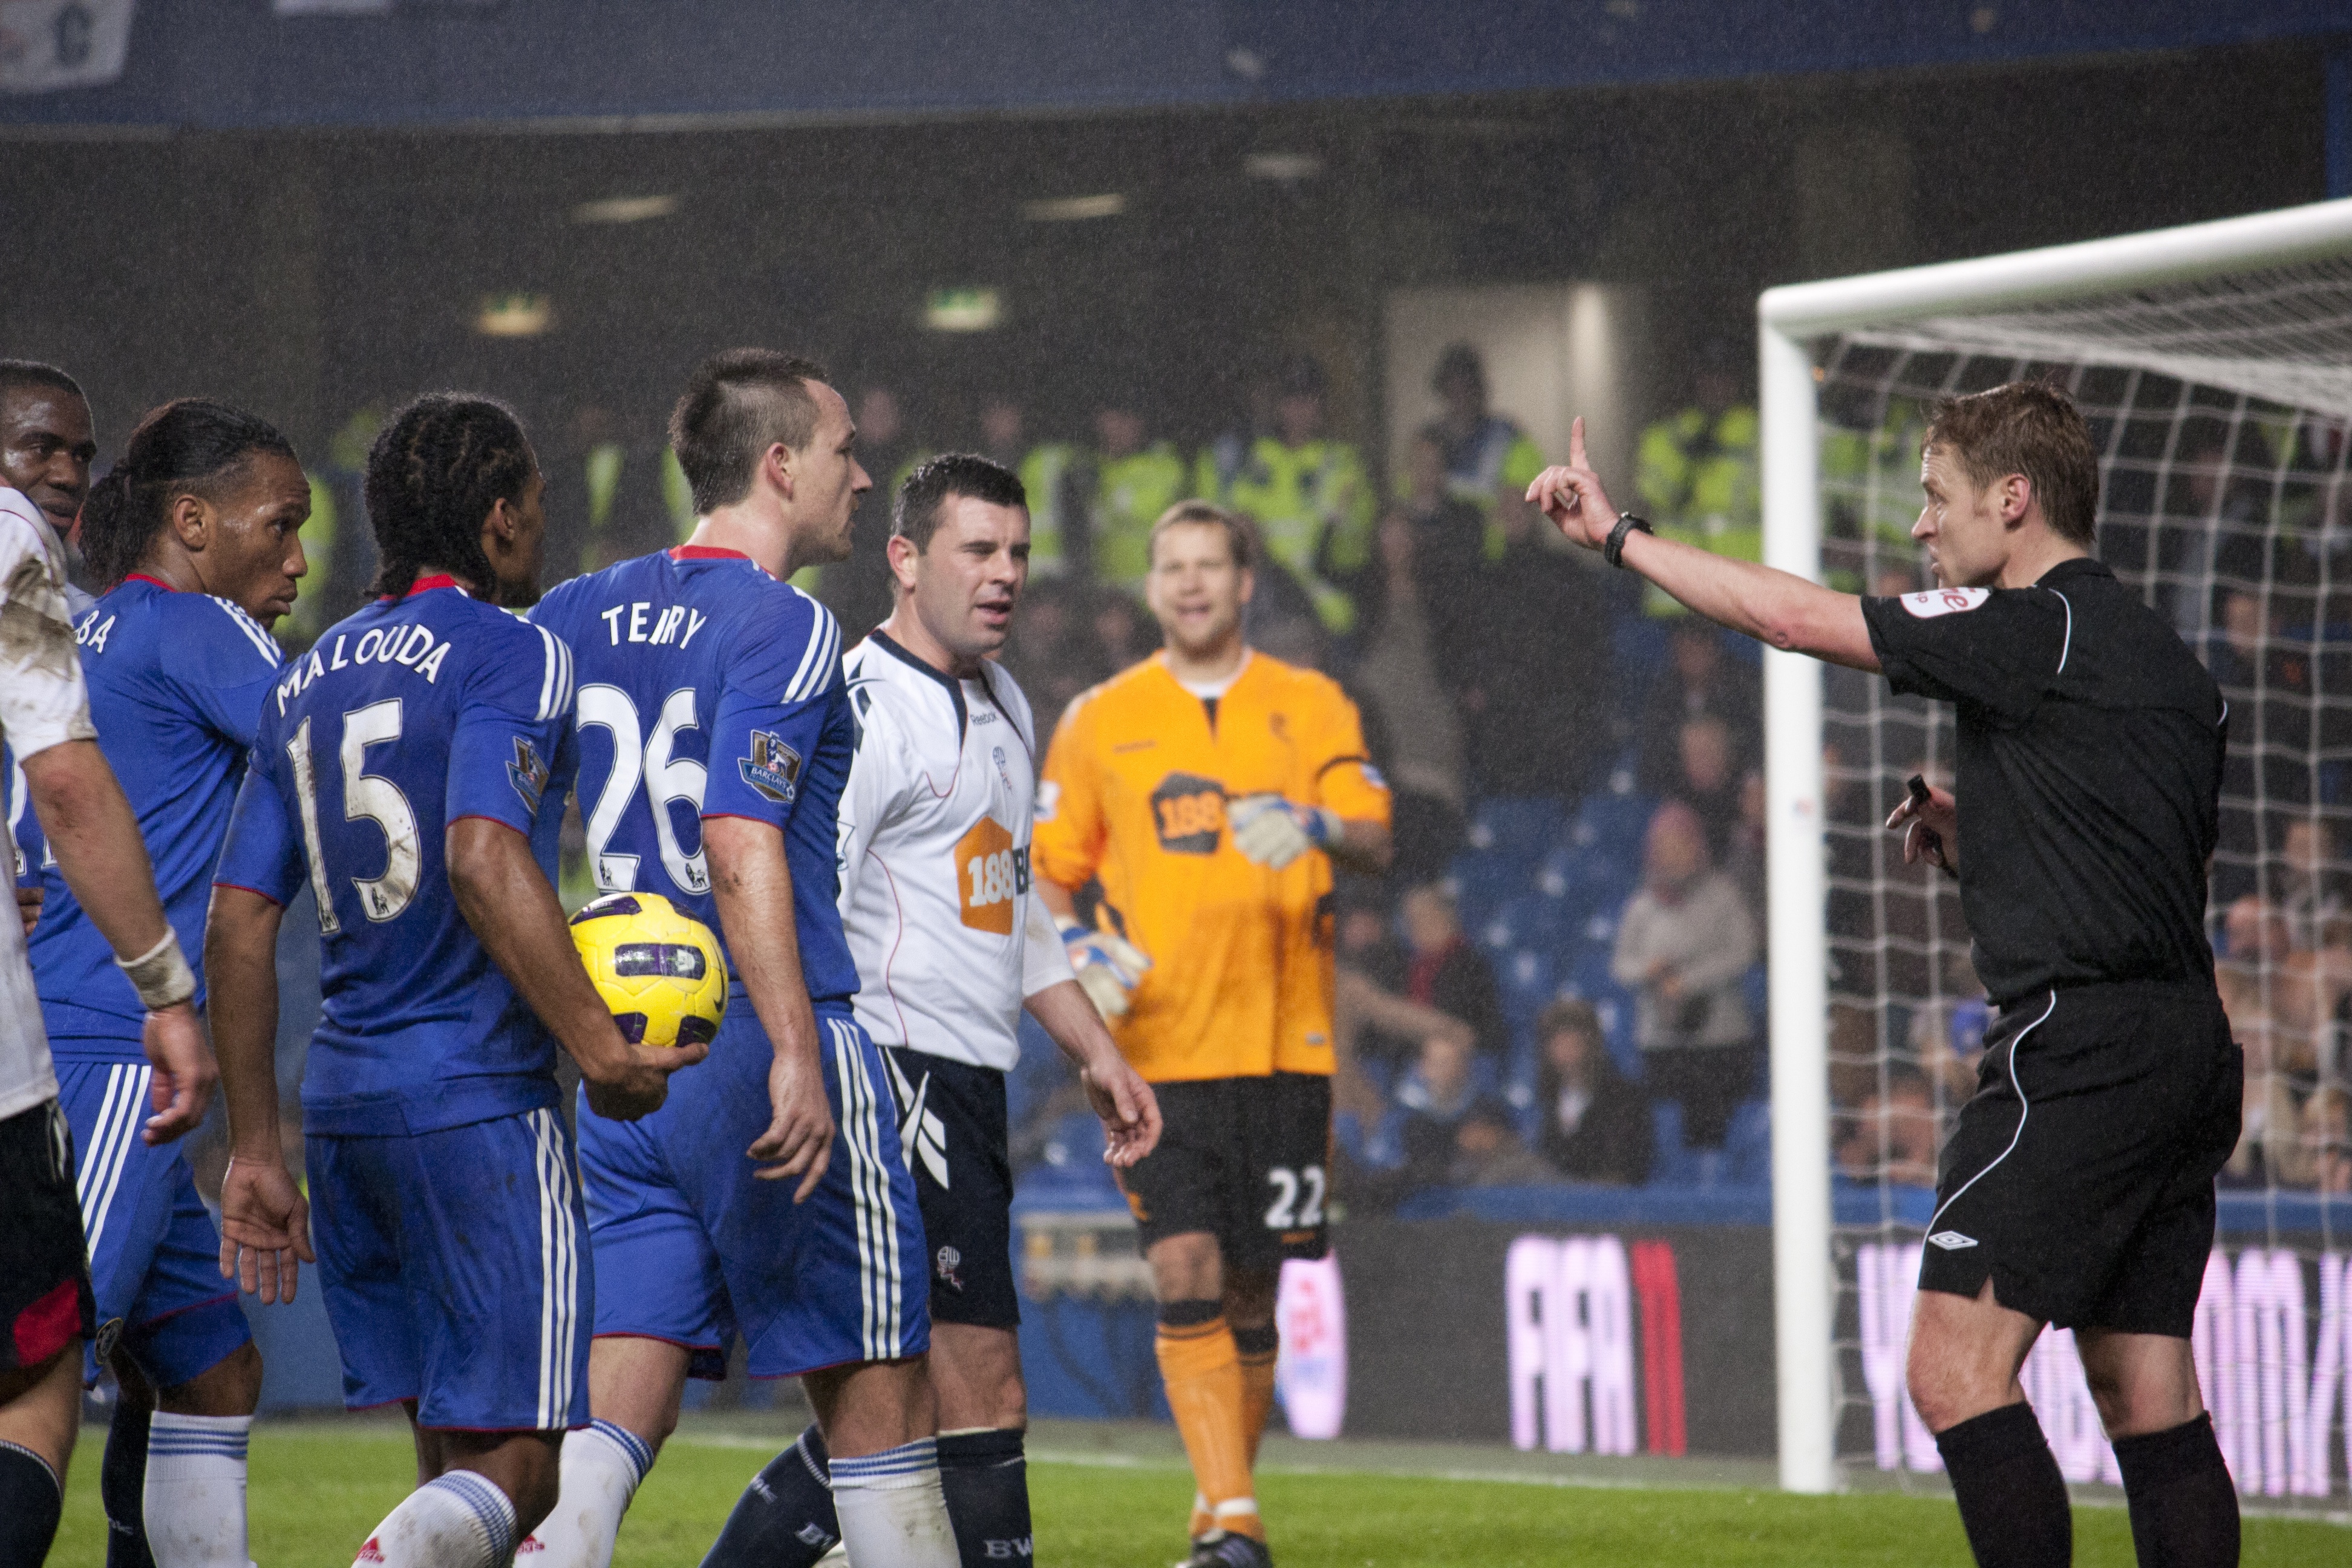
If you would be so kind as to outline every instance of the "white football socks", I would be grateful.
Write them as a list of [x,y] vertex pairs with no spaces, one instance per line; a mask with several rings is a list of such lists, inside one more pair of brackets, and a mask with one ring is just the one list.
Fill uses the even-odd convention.
[[601,1419],[567,1434],[562,1449],[560,1498],[555,1507],[518,1554],[528,1558],[528,1568],[610,1568],[620,1522],[636,1489],[654,1462],[654,1451],[642,1438],[614,1423]]
[[377,1526],[354,1559],[354,1568],[507,1568],[515,1555],[517,1515],[510,1500],[499,1488],[478,1473],[457,1468],[416,1489]]
[[926,1437],[874,1454],[853,1458],[833,1457],[830,1465],[832,1488],[842,1536],[851,1562],[902,1568],[958,1568],[959,1554],[940,1475],[935,1438]]
[[148,1545],[157,1568],[247,1568],[247,1476],[250,1416],[213,1417],[157,1412],[151,1420],[142,1503]]

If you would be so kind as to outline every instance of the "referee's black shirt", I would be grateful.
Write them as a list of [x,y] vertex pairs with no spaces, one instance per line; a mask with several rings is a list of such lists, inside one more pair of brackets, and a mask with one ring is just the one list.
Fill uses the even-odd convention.
[[2060,563],[2030,589],[1943,589],[1862,601],[1873,646],[1895,690],[1957,704],[1960,891],[1979,977],[1995,1004],[2007,1004],[2053,987],[2131,980],[2212,982],[2212,955],[2203,929],[2207,862],[2215,846],[2227,710],[2214,681],[2168,624],[2094,558]]

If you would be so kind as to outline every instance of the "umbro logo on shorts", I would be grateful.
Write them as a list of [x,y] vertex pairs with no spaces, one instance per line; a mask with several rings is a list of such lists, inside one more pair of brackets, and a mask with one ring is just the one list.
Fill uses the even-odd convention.
[[1950,1230],[1944,1230],[1927,1237],[1930,1244],[1948,1251],[1958,1250],[1975,1247],[1979,1244],[1976,1238]]

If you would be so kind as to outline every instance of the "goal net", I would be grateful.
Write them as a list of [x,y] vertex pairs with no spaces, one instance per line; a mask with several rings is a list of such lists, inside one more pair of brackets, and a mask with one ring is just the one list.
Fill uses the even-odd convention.
[[[1765,333],[1771,558],[1852,592],[1898,594],[1931,585],[1915,542],[1921,436],[1937,399],[2027,377],[2063,384],[2087,416],[2101,461],[2098,554],[2205,659],[2230,704],[2230,745],[2208,920],[2235,1035],[2247,1050],[2246,1133],[2221,1184],[2220,1226],[2195,1325],[2199,1374],[2236,1481],[2250,1502],[2342,1512],[2352,1496],[2352,202],[2253,219],[1767,295]],[[1951,709],[1890,694],[1883,679],[1776,658],[1772,673],[1775,945],[1774,1031],[1776,1131],[1814,1132],[1801,1158],[1832,1173],[1827,1193],[1792,1150],[1775,1151],[1780,1271],[1815,1275],[1780,1289],[1783,1478],[1790,1485],[1931,1484],[1937,1452],[1904,1392],[1904,1349],[1938,1150],[1973,1083],[1987,1016],[1954,884],[1927,867],[1907,867],[1884,823],[1915,773],[1949,786],[1954,752]],[[2070,1333],[2051,1332],[2034,1349],[2023,1382],[2070,1481],[2118,1481]],[[1811,451],[1794,459],[1793,419],[1811,426]],[[1785,911],[1809,906],[1812,917],[1793,942]],[[1810,512],[1793,526],[1800,468]]]

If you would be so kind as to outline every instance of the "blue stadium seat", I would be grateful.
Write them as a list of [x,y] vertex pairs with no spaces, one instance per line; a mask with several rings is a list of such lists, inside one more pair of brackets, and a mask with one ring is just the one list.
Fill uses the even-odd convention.
[[[1487,923],[1487,946],[1498,950],[1529,949],[1550,954],[1559,951],[1575,934],[1570,924],[1570,913],[1562,900],[1549,898],[1538,891],[1517,898]],[[1495,934],[1501,934],[1506,940],[1495,940]]]
[[1529,888],[1530,864],[1528,858],[1472,850],[1455,857],[1451,866],[1449,880],[1464,929],[1474,934],[1508,902],[1525,893]]
[[1468,831],[1469,843],[1474,849],[1508,857],[1530,868],[1560,836],[1564,826],[1562,802],[1550,797],[1495,797],[1477,802],[1472,809]]
[[1621,769],[1612,779],[1610,785],[1585,796],[1569,827],[1569,842],[1580,847],[1600,847],[1618,858],[1618,862],[1638,866],[1647,826],[1657,804],[1654,798],[1633,790],[1631,769]]
[[1501,955],[1495,966],[1498,991],[1506,1016],[1517,1029],[1527,1029],[1555,995],[1552,960],[1548,952],[1531,948],[1515,948]]
[[1771,1119],[1769,1100],[1759,1099],[1743,1101],[1735,1110],[1727,1131],[1725,1149],[1727,1168],[1725,1178],[1731,1183],[1745,1184],[1769,1184],[1771,1175]]
[[1660,1186],[1697,1186],[1700,1181],[1700,1167],[1697,1153],[1686,1146],[1684,1140],[1684,1121],[1681,1104],[1673,1100],[1657,1100],[1652,1106],[1656,1146],[1649,1184]]

